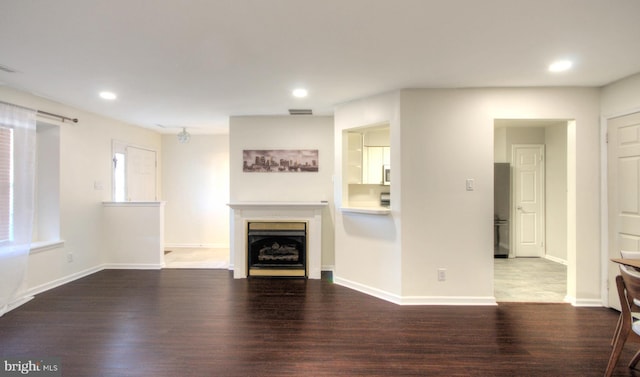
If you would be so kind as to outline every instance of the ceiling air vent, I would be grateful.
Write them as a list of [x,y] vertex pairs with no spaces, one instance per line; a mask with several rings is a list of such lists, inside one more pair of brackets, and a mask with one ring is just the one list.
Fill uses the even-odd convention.
[[4,65],[0,64],[0,71],[1,71],[9,73],[14,73],[18,72],[16,70]]
[[291,115],[312,115],[312,110],[310,109],[289,109],[290,116]]

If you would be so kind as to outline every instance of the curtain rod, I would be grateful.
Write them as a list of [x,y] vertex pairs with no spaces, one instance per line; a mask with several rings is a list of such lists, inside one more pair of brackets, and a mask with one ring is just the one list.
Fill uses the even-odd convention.
[[35,111],[37,112],[37,115],[51,117],[60,119],[63,123],[66,121],[70,121],[74,123],[78,123],[78,119],[76,118],[72,118],[61,115],[56,114],[23,106],[18,105],[2,101],[0,101],[0,103],[8,105],[14,106],[25,109]]

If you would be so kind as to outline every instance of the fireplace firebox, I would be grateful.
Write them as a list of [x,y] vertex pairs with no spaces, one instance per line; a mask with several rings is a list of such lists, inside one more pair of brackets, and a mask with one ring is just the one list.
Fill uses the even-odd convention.
[[248,276],[307,277],[307,222],[249,222],[247,234]]

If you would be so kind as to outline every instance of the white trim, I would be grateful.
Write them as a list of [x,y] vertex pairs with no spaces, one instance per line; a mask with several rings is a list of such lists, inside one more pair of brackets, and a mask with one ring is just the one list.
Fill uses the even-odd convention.
[[608,274],[609,252],[608,247],[609,243],[608,204],[608,145],[607,141],[608,123],[612,119],[633,114],[640,113],[640,107],[630,109],[600,116],[600,148],[601,172],[600,179],[601,183],[600,188],[601,230],[600,241],[601,255],[600,267],[601,281],[601,305],[605,307],[609,307],[609,290],[607,289],[608,281]]
[[45,251],[64,247],[65,240],[51,240],[49,241],[32,242],[30,248],[30,255]]
[[230,245],[227,243],[206,243],[202,244],[194,243],[166,243],[165,241],[164,246],[165,250],[173,248],[196,248],[219,249],[229,249]]
[[164,201],[128,201],[122,202],[107,201],[103,202],[103,207],[158,207],[163,206],[167,203]]
[[608,245],[609,241],[608,234],[608,148],[607,138],[609,117],[600,116],[600,169],[601,173],[600,178],[600,189],[601,229],[600,245],[601,251],[600,271],[601,277],[601,302],[608,308],[609,297],[608,286]]
[[493,296],[480,297],[466,296],[401,296],[345,279],[338,277],[334,277],[334,284],[340,285],[395,304],[404,306],[417,305],[445,305],[468,306],[495,306],[498,304]]
[[10,303],[6,306],[4,308],[0,308],[0,317],[1,317],[5,314],[17,308],[30,301],[35,297],[32,296],[24,296]]
[[609,120],[610,119],[611,119],[628,115],[640,112],[640,107],[635,107],[637,108],[634,108],[622,111],[612,113],[601,116],[601,118]]
[[387,207],[340,207],[339,209],[342,213],[347,214],[359,214],[380,215],[388,215],[391,213],[391,209]]
[[371,296],[399,305],[400,303],[400,296],[391,293],[375,288],[362,284],[338,277],[334,276],[334,284],[336,284]]
[[122,269],[145,270],[159,270],[163,268],[163,263],[157,264],[138,264],[116,263],[109,263],[103,265],[103,269]]
[[100,271],[105,268],[102,266],[98,266],[88,269],[51,281],[47,283],[36,286],[27,290],[26,295],[30,295],[33,296],[63,285],[71,282],[78,279],[85,277]]
[[400,305],[439,305],[462,306],[498,306],[494,296],[480,296],[476,297],[472,296],[406,296],[402,297]]
[[550,260],[550,261],[564,265],[568,265],[568,263],[566,260],[553,256],[547,254],[547,255],[544,256],[544,259]]
[[566,302],[570,303],[572,306],[577,307],[606,307],[606,305],[603,305],[603,301],[599,298],[595,299],[577,299],[574,297],[566,296],[564,300]]
[[230,208],[240,210],[267,208],[275,208],[273,209],[281,208],[290,209],[290,208],[303,210],[304,209],[316,209],[326,207],[329,203],[326,201],[321,201],[313,202],[309,201],[301,202],[284,202],[271,201],[267,202],[232,202],[227,204]]

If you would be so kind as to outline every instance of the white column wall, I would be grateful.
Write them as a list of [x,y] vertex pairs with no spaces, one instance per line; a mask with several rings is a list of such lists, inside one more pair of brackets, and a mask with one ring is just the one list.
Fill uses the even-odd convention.
[[[340,214],[336,215],[336,280],[392,301],[409,304],[430,303],[493,304],[493,255],[492,250],[493,202],[494,119],[575,119],[575,135],[569,138],[568,152],[576,154],[568,160],[575,163],[567,173],[575,193],[569,197],[569,213],[576,212],[568,221],[568,255],[569,267],[568,297],[576,305],[598,305],[600,301],[599,280],[599,174],[594,174],[599,168],[599,127],[598,123],[599,93],[598,89],[574,88],[533,88],[525,89],[403,90],[398,98],[396,93],[381,95],[339,106],[336,110],[336,150],[342,150],[342,130],[391,120],[393,178],[392,215],[388,218],[363,215],[357,217]],[[336,200],[339,207],[345,188],[341,180],[342,158],[336,157]],[[465,179],[474,179],[475,191],[465,191]],[[446,268],[446,281],[438,281],[437,277],[439,268]]]
[[343,159],[344,153],[337,153],[335,163],[336,212],[335,237],[335,250],[336,266],[334,280],[335,282],[393,302],[399,302],[401,295],[401,235],[400,221],[401,197],[400,144],[399,92],[392,92],[356,101],[338,106],[335,111],[335,151],[343,151],[343,131],[348,129],[385,123],[390,124],[391,146],[391,164],[393,171],[391,194],[391,215],[383,215],[343,213],[338,209],[346,199],[347,181],[343,177],[346,163]]
[[[569,275],[568,295],[572,302],[581,305],[597,304],[599,297],[599,174],[594,174],[599,166],[598,89],[561,89],[526,89],[412,90],[402,92],[402,150],[403,196],[403,224],[402,245],[403,267],[403,295],[415,295],[455,297],[464,296],[483,298],[493,295],[492,226],[492,193],[493,125],[494,119],[576,119],[576,158],[575,175],[577,191],[575,197],[577,238],[574,250],[569,251],[569,262],[574,268]],[[474,192],[465,192],[465,178],[474,178],[476,187]],[[446,268],[448,276],[445,282],[437,282],[437,268]],[[426,231],[416,224],[423,224],[433,229]],[[412,176],[411,171],[421,171]]]

